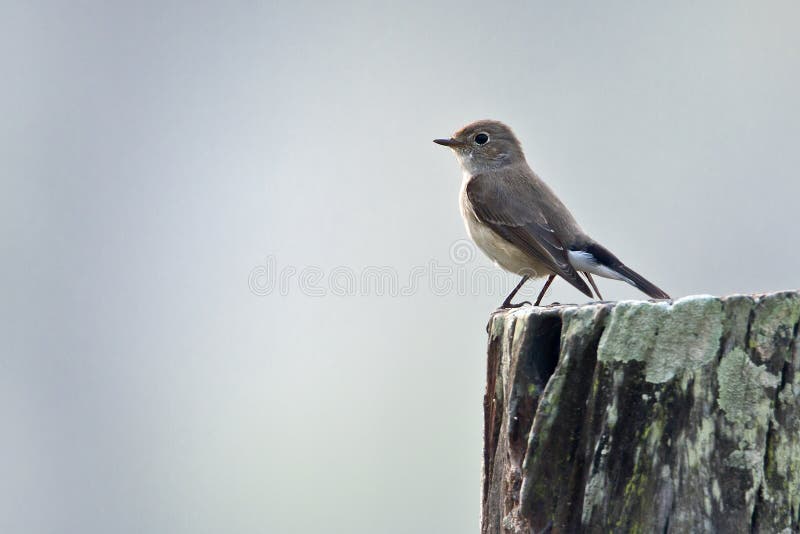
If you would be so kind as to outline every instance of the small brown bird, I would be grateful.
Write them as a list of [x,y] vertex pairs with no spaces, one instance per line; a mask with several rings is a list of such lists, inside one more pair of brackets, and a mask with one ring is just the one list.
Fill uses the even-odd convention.
[[584,273],[599,300],[603,300],[591,274],[627,282],[654,299],[670,299],[669,295],[625,265],[609,251],[584,233],[568,210],[555,194],[529,167],[519,142],[510,128],[499,121],[483,120],[465,126],[448,139],[435,139],[433,142],[452,148],[464,172],[460,196],[460,207],[469,235],[479,248],[503,269],[521,275],[522,279],[501,304],[501,308],[515,308],[527,303],[511,304],[511,299],[529,278],[549,277],[534,304],[538,305],[557,274],[591,298],[593,294],[578,272]]

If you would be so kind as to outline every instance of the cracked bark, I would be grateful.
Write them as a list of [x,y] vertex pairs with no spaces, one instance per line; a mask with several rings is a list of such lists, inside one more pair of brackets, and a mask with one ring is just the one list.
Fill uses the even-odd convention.
[[800,292],[784,292],[767,295],[687,298],[671,303],[628,302],[511,310],[495,314],[490,323],[485,414],[481,533],[583,532],[800,532],[800,368],[798,331]]

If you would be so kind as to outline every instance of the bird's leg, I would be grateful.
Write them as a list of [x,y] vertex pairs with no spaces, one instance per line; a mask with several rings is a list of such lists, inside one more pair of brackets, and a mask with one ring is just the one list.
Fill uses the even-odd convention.
[[603,298],[600,293],[591,275],[587,272],[583,272],[593,289],[597,296],[599,300],[603,301]]
[[548,278],[534,304],[534,306],[539,306],[539,305],[547,290],[555,278],[555,274],[551,274]]
[[528,279],[530,277],[525,274],[517,285],[506,298],[501,305],[500,309],[518,308],[526,304],[530,304],[530,302],[524,301],[518,304],[511,304],[511,300],[516,294]]

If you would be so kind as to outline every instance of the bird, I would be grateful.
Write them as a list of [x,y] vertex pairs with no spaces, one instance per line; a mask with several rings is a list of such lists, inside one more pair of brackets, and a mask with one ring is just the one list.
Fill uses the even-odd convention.
[[460,209],[468,234],[478,247],[498,266],[523,278],[501,304],[500,309],[517,308],[531,302],[512,304],[512,299],[529,279],[548,277],[534,304],[538,307],[555,277],[559,276],[590,298],[595,297],[579,273],[583,273],[599,300],[603,300],[592,275],[626,282],[654,299],[670,299],[668,294],[627,266],[612,253],[584,232],[567,208],[551,189],[529,166],[519,141],[510,127],[496,120],[481,120],[466,125],[448,138],[434,139],[435,143],[452,149],[463,171],[463,178],[459,196]]

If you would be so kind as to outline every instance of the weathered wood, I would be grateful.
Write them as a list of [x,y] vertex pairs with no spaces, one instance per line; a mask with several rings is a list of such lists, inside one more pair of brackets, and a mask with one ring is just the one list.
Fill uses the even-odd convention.
[[529,307],[496,313],[491,320],[485,405],[485,430],[481,533],[598,532],[799,532],[800,512],[800,367],[798,331],[800,292],[784,292],[770,295],[684,298],[673,303],[627,302],[544,308]]

